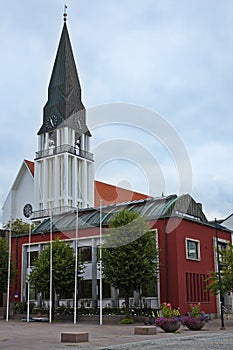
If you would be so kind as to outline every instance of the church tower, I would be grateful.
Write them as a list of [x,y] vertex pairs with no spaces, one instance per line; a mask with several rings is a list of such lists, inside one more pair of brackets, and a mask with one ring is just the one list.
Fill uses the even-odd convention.
[[89,151],[91,134],[86,124],[86,112],[81,97],[81,88],[70,41],[66,21],[66,12],[64,15],[64,24],[49,85],[48,90],[48,100],[43,109],[43,123],[38,133],[38,148],[35,159],[35,191],[34,195],[35,201],[34,219],[47,216],[52,208],[54,214],[59,214],[70,210],[77,207],[82,208],[93,206],[94,184],[93,155]]

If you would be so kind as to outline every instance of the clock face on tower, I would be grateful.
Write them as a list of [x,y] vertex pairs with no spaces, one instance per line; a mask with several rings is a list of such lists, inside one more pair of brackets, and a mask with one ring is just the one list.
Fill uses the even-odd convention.
[[47,129],[50,129],[48,130],[55,128],[57,125],[58,117],[55,115],[51,115],[48,119],[45,124]]
[[74,120],[75,127],[81,130],[85,125],[83,120],[80,116],[76,116]]
[[32,205],[30,204],[26,204],[23,209],[23,213],[26,218],[29,218],[32,214]]

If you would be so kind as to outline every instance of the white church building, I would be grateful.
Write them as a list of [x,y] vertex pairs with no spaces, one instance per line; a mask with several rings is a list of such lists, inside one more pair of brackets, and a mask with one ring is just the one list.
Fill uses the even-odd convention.
[[3,226],[11,220],[20,219],[24,221],[31,220],[37,221],[49,216],[52,209],[53,214],[61,214],[78,207],[80,209],[98,206],[101,198],[104,205],[148,198],[149,196],[94,180],[94,156],[90,151],[90,142],[91,134],[88,128],[86,118],[86,111],[82,101],[81,87],[66,23],[66,14],[64,14],[64,23],[51,76],[48,88],[48,99],[43,109],[43,117],[42,124],[37,134],[38,140],[38,148],[36,152],[34,161],[24,160],[2,208],[2,222]]

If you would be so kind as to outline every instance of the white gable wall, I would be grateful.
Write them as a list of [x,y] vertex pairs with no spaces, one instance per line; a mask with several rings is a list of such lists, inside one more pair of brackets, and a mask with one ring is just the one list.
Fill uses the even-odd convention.
[[24,220],[22,221],[27,221],[23,214],[23,209],[25,205],[29,203],[34,207],[34,180],[30,170],[26,166],[24,161],[23,163],[13,185],[2,208],[3,212],[2,213],[2,222],[3,226],[11,220],[14,220],[18,218]]
[[13,190],[11,189],[6,199],[2,208],[2,225],[4,226],[10,219],[12,211],[12,202]]

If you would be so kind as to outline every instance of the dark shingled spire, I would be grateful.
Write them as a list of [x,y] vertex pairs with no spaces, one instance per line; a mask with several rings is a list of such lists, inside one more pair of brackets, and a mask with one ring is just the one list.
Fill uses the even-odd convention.
[[[79,112],[79,116],[83,119],[83,124],[85,125],[84,132],[88,132],[85,121],[85,108],[81,99],[81,88],[77,71],[71,45],[66,23],[66,12],[64,15],[64,23],[55,61],[49,85],[48,90],[48,100],[43,111],[43,124],[38,133],[39,134],[47,131],[46,126],[46,122],[52,115],[56,115],[58,119],[58,124],[66,122],[69,117],[74,115]],[[71,117],[68,124],[72,124]]]

